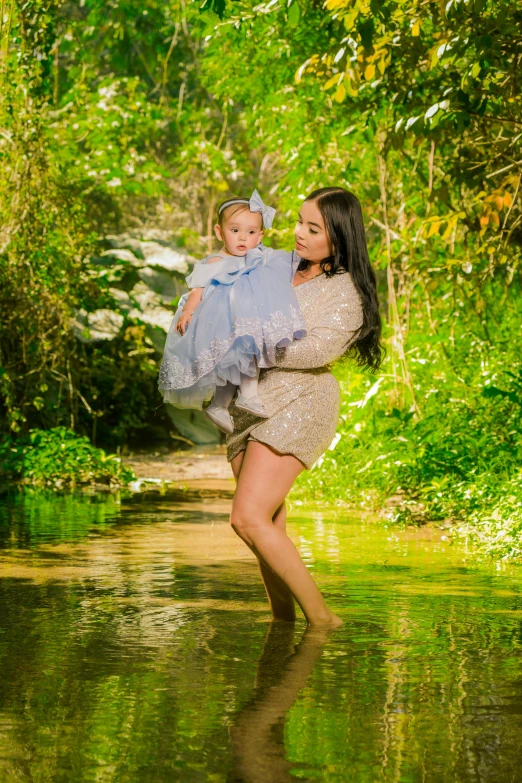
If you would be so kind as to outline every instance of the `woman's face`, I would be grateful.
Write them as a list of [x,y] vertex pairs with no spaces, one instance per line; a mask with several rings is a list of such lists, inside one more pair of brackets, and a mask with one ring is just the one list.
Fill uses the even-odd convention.
[[302,205],[294,232],[296,240],[296,250],[299,256],[313,262],[318,263],[333,254],[333,249],[327,232],[325,227],[323,218],[315,201],[305,201]]

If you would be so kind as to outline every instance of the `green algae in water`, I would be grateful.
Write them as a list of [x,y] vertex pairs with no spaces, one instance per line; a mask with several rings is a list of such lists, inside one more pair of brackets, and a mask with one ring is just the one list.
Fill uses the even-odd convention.
[[302,510],[290,520],[290,533],[344,626],[331,634],[307,631],[302,620],[292,624],[271,624],[255,560],[227,525],[229,499],[177,493],[123,497],[74,495],[67,499],[34,493],[5,498],[1,507],[0,638],[0,780],[13,781],[362,781],[516,781],[522,779],[519,742],[522,731],[522,602],[519,569],[479,566],[437,535],[392,533],[375,524],[340,514],[323,515]]

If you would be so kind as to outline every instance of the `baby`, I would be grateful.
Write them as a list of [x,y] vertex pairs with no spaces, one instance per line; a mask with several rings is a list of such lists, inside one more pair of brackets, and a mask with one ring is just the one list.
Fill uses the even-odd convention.
[[222,431],[233,432],[233,422],[228,410],[239,386],[235,407],[265,419],[268,415],[258,394],[259,368],[274,366],[276,350],[307,334],[292,285],[292,271],[287,254],[261,245],[264,229],[271,226],[275,210],[264,205],[256,190],[251,198],[232,198],[220,204],[215,232],[223,246],[221,251],[202,260],[185,280],[192,291],[181,299],[167,338],[160,374],[159,386],[166,401],[180,407],[199,407],[213,395],[212,402],[204,412]]

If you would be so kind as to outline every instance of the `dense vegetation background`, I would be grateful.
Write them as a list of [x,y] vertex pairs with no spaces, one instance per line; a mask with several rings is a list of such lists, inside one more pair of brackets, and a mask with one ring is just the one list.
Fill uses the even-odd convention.
[[302,496],[387,506],[395,519],[455,519],[460,531],[479,540],[487,551],[503,557],[522,557],[521,468],[522,395],[520,265],[522,237],[522,102],[522,12],[516,0],[383,0],[277,0],[256,4],[242,0],[105,1],[83,0],[79,3],[4,0],[1,23],[0,78],[0,337],[3,455],[20,455],[39,429],[68,428],[107,448],[160,439],[175,444],[217,437],[196,418],[165,412],[155,386],[165,331],[191,260],[209,251],[216,204],[228,193],[249,193],[255,185],[279,211],[269,242],[288,247],[299,201],[315,187],[336,183],[355,191],[364,206],[371,257],[378,271],[386,325],[387,361],[379,377],[368,377],[349,365],[337,368],[343,391],[343,418],[334,447],[300,483]]

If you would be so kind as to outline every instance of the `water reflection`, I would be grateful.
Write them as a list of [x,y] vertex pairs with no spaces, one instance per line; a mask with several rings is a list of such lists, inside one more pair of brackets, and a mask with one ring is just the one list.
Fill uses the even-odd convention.
[[380,526],[341,514],[317,515],[302,509],[290,519],[290,531],[334,609],[346,624],[325,639],[304,631],[304,623],[271,625],[254,558],[228,526],[229,497],[178,492],[131,497],[57,497],[32,493],[4,498],[0,505],[0,781],[201,781],[288,781],[294,778],[362,783],[416,781],[459,783],[511,783],[522,780],[522,598],[520,569],[478,565],[434,534],[391,533]]
[[[335,633],[317,629],[306,629],[299,642],[295,647],[296,628],[294,623],[277,622],[270,624],[258,664],[253,697],[239,713],[229,731],[234,755],[234,771],[229,780],[234,782],[257,783],[294,781],[295,777],[289,772],[296,767],[286,759],[284,736],[285,717],[301,691],[305,686],[329,636]],[[310,780],[300,771],[299,779]]]

